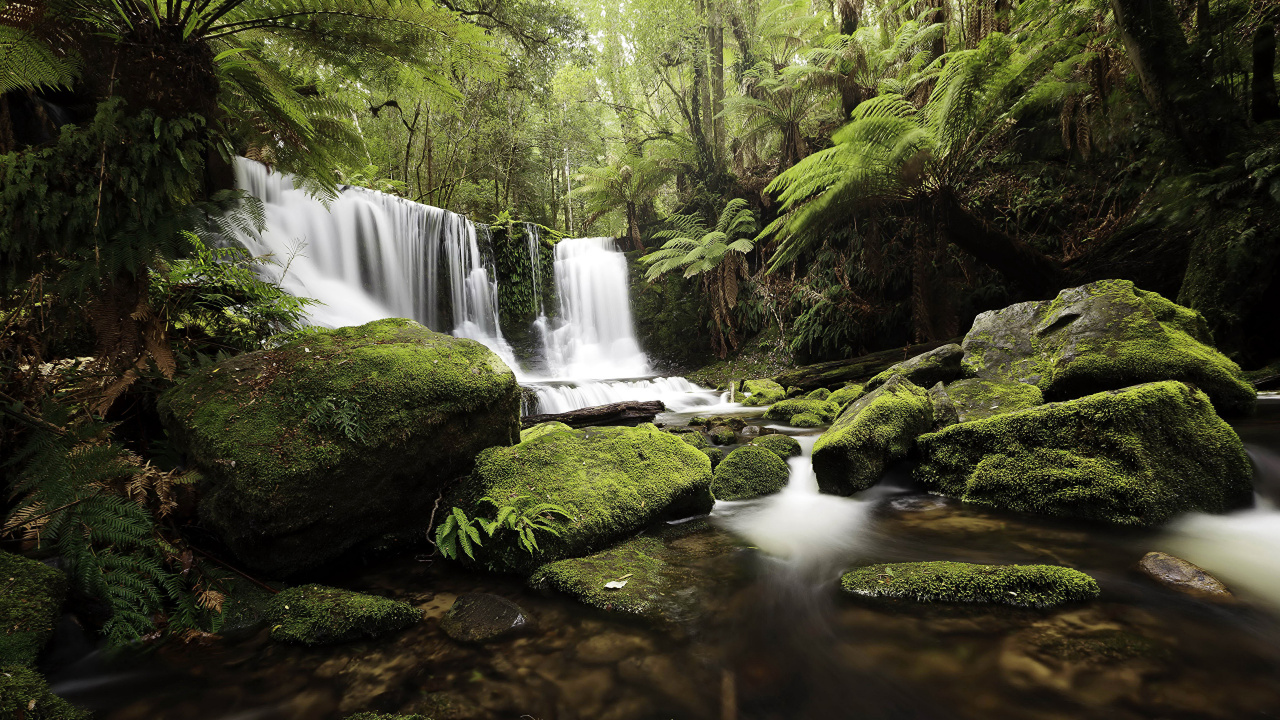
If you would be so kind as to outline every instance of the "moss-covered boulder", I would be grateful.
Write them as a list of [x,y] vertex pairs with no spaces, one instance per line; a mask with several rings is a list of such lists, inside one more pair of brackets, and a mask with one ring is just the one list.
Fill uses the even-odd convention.
[[818,388],[808,393],[805,397],[812,400],[828,400],[831,394],[832,394],[830,390],[826,388]]
[[705,435],[698,429],[693,431],[677,432],[675,433],[681,440],[698,449],[708,448],[710,445]]
[[953,426],[919,438],[920,461],[914,477],[929,490],[984,506],[1131,526],[1153,526],[1186,511],[1223,512],[1249,503],[1252,497],[1252,470],[1242,444],[1232,428],[1217,416],[1205,393],[1184,383],[1168,381],[1095,394],[1078,400],[1054,403]]
[[790,423],[793,427],[806,428],[816,428],[826,424],[822,417],[812,413],[802,413],[797,415],[792,416]]
[[1023,607],[1044,608],[1074,602],[1082,602],[1099,596],[1099,588],[1095,580],[1086,574],[1065,567],[1041,565],[1018,565],[996,566],[943,561],[871,565],[855,569],[844,574],[840,580],[843,591],[857,597],[890,600],[905,600],[926,603],[968,603],[1001,604]]
[[502,533],[486,539],[477,556],[481,562],[499,570],[526,573],[544,562],[585,555],[633,534],[656,521],[707,513],[711,508],[711,462],[705,454],[679,438],[647,424],[636,427],[598,427],[551,432],[512,447],[491,448],[481,453],[471,476],[459,484],[445,502],[462,509],[467,515],[492,517],[493,509],[481,500],[486,497],[523,511],[543,502],[559,505],[571,516],[570,520],[557,519],[559,535],[539,534],[536,555],[516,546],[514,538]]
[[521,431],[519,439],[521,443],[541,436],[547,433],[552,432],[571,429],[570,425],[557,421],[550,421],[535,425]]
[[1203,389],[1221,413],[1249,412],[1255,401],[1255,392],[1236,364],[1214,349],[1203,318],[1197,312],[1175,304],[1156,293],[1140,290],[1126,280],[1104,280],[1061,291],[1053,301],[1023,303],[978,315],[963,344],[966,374],[988,380],[1018,381],[1037,385],[1049,400],[1061,400],[1152,381],[1181,380]]
[[743,392],[749,394],[741,401],[744,405],[753,406],[760,406],[769,405],[785,398],[786,392],[782,386],[770,379],[745,380],[740,388]]
[[893,365],[873,377],[866,383],[864,391],[869,392],[881,386],[893,377],[900,376],[921,387],[928,387],[938,382],[947,383],[962,377],[961,361],[964,353],[960,345],[952,343],[934,349]]
[[997,381],[972,378],[960,380],[947,384],[943,389],[946,395],[957,411],[957,422],[966,422],[983,419],[1040,405],[1045,401],[1043,395],[1038,387],[1027,383],[1006,381]]
[[821,492],[846,495],[866,489],[877,482],[890,462],[904,458],[918,437],[932,428],[933,408],[927,392],[899,375],[874,391],[852,403],[842,411],[834,423],[814,444],[813,465]]
[[781,434],[773,434],[760,436],[752,440],[750,444],[770,450],[784,460],[801,454],[802,450],[798,441],[789,436]]
[[709,459],[713,470],[723,461],[725,454],[721,448],[707,447],[703,448],[699,448]]
[[497,356],[478,342],[435,333],[409,320],[389,319],[354,327],[315,332],[275,349],[248,353],[196,371],[163,395],[158,408],[169,434],[201,470],[207,481],[200,504],[200,516],[248,565],[280,575],[315,566],[369,538],[421,526],[444,483],[468,472],[479,450],[496,445],[510,445],[519,439],[519,388],[512,373]]
[[391,714],[371,712],[363,712],[352,715],[346,716],[345,720],[432,720],[428,716],[417,714]]
[[835,403],[842,409],[850,403],[860,397],[864,394],[864,385],[857,383],[849,383],[831,393],[826,399]]
[[777,492],[787,485],[789,474],[788,465],[775,453],[765,448],[754,445],[746,445],[735,450],[724,459],[715,470],[711,488],[713,496],[718,500],[744,500]]
[[414,625],[422,619],[422,612],[408,603],[315,584],[287,589],[275,595],[268,606],[268,617],[271,638],[277,641],[311,646],[337,643],[380,636]]
[[63,573],[40,562],[0,550],[0,665],[32,664],[51,635],[67,591],[67,580]]
[[737,443],[737,437],[733,428],[727,425],[721,425],[710,428],[707,435],[714,444],[721,445],[731,445]]
[[89,711],[76,707],[51,693],[44,678],[36,671],[21,665],[0,663],[0,718],[19,720],[87,720],[92,716]]
[[832,421],[839,412],[839,406],[831,401],[805,398],[794,398],[777,402],[767,410],[764,417],[771,420],[790,423],[795,415],[808,414],[818,416],[823,423]]

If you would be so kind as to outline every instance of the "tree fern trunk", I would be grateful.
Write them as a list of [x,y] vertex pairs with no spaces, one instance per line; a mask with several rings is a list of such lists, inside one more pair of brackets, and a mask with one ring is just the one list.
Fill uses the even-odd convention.
[[997,272],[1028,297],[1048,297],[1069,283],[1069,276],[1058,262],[1004,232],[992,227],[969,211],[950,189],[941,189],[936,200],[942,226],[951,242]]

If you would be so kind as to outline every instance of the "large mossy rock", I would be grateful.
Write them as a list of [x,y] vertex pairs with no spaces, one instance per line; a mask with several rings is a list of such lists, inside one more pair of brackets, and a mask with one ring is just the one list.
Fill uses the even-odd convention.
[[901,377],[893,377],[879,388],[847,406],[834,423],[814,444],[813,463],[820,491],[827,493],[846,495],[866,489],[877,482],[890,462],[905,457],[919,435],[930,431],[933,421],[933,406],[926,391]]
[[519,388],[510,369],[481,343],[435,333],[410,320],[390,319],[351,328],[316,332],[275,349],[244,354],[197,371],[162,396],[158,407],[170,436],[189,454],[208,481],[200,505],[201,518],[248,564],[271,573],[289,573],[322,564],[367,538],[422,525],[444,483],[467,473],[482,448],[515,443],[519,437]]
[[922,387],[929,387],[938,382],[947,383],[960,378],[962,373],[961,362],[964,352],[959,344],[951,343],[934,349],[896,364],[873,377],[866,384],[864,390],[869,392],[881,386],[893,377],[900,376]]
[[1167,381],[1100,393],[1072,401],[1049,404],[991,418],[954,425],[918,439],[921,460],[914,475],[927,489],[983,506],[1132,526],[1153,526],[1186,511],[1223,512],[1249,503],[1252,496],[1252,470],[1242,443],[1230,426],[1218,417],[1204,393],[1181,382]]
[[746,445],[733,451],[716,467],[711,487],[713,496],[718,500],[744,500],[775,493],[785,487],[789,479],[789,467],[776,453],[769,449],[754,445]]
[[[937,395],[945,395],[946,401],[956,410],[955,422],[966,422],[988,418],[1041,405],[1045,401],[1039,387],[1025,383],[1009,381],[995,381],[972,378],[957,381],[929,391]],[[935,398],[935,409],[939,402]]]
[[924,603],[967,603],[1002,604],[1023,607],[1045,608],[1071,602],[1080,602],[1097,597],[1100,591],[1096,581],[1086,574],[1065,567],[1041,565],[1017,565],[997,566],[943,561],[873,565],[855,569],[842,575],[841,586],[846,593],[859,597],[889,600],[905,600]]
[[42,563],[0,550],[0,665],[33,663],[52,633],[67,591],[67,579],[63,573]]
[[770,405],[784,399],[787,391],[778,383],[769,379],[744,380],[741,389],[744,393],[751,393],[741,401],[745,406],[759,406]]
[[963,341],[965,373],[984,379],[1024,382],[1038,386],[1049,400],[1061,400],[1147,382],[1177,379],[1204,389],[1220,412],[1228,413],[1249,412],[1257,395],[1236,364],[1214,349],[1203,318],[1193,310],[1174,304],[1156,293],[1140,290],[1126,280],[1104,280],[1061,291],[1053,301],[1021,303],[979,315]]
[[491,516],[493,507],[480,501],[485,497],[523,511],[541,503],[559,505],[572,519],[556,521],[560,535],[538,534],[536,556],[516,546],[512,537],[502,533],[486,539],[477,556],[481,562],[499,570],[527,573],[540,564],[565,558],[583,556],[633,534],[656,521],[708,513],[713,504],[710,488],[712,478],[711,461],[703,452],[673,435],[648,424],[635,427],[602,427],[556,430],[511,447],[489,449],[481,453],[472,474],[453,491],[447,502],[462,509],[468,516]]
[[276,641],[310,646],[330,644],[375,637],[406,628],[422,620],[422,612],[408,603],[320,585],[305,585],[281,591],[271,599],[267,611],[271,638]]
[[19,720],[87,720],[92,716],[89,711],[73,706],[50,692],[48,685],[43,676],[34,670],[20,665],[7,665],[0,662],[0,718]]
[[840,411],[839,405],[828,400],[804,398],[793,398],[779,401],[773,404],[764,415],[765,419],[788,423],[797,415],[813,415],[819,418],[822,423],[831,422]]
[[790,436],[781,434],[771,434],[757,437],[751,441],[750,445],[761,447],[774,453],[784,460],[802,454],[802,449],[799,442]]

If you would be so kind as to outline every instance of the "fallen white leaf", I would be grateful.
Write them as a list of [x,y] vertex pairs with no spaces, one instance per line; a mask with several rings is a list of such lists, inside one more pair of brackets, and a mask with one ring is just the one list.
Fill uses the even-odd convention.
[[608,582],[603,586],[607,589],[620,589],[626,586],[627,582],[625,579],[620,581],[612,581]]

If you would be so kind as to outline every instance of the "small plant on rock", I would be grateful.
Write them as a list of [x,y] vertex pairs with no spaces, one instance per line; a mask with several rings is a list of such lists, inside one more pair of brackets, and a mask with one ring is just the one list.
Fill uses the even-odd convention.
[[[478,506],[491,505],[497,513],[492,520],[478,515],[471,519],[463,510],[454,506],[445,520],[437,527],[435,542],[444,558],[459,560],[459,547],[470,559],[475,560],[474,548],[483,546],[481,531],[490,538],[505,530],[515,534],[515,544],[532,556],[539,548],[535,534],[543,532],[556,536],[561,535],[554,523],[556,516],[566,519],[571,519],[570,515],[560,506],[550,503],[542,503],[522,510],[514,505],[501,505],[490,497],[484,497],[479,501]],[[520,496],[513,499],[518,501],[528,496]]]

